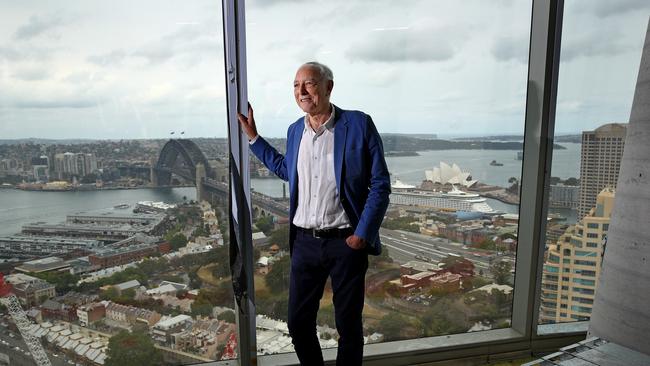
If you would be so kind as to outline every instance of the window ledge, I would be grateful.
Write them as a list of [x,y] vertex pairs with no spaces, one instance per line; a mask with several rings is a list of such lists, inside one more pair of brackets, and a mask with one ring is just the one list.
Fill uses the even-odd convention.
[[[450,335],[380,343],[365,345],[364,350],[364,365],[406,365],[424,362],[484,355],[520,350],[529,346],[522,335],[511,328]],[[291,366],[299,364],[295,353],[258,356],[258,365],[265,366],[275,365],[282,366]],[[336,357],[336,349],[323,349],[323,355],[327,364],[332,364]]]
[[537,330],[537,336],[546,336],[567,334],[578,333],[587,333],[589,321],[575,321],[577,322],[560,323],[544,324],[538,325]]

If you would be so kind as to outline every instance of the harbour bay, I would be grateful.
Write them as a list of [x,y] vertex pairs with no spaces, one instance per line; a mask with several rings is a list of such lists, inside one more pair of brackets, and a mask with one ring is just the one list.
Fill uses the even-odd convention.
[[[22,225],[38,221],[55,223],[64,221],[67,214],[111,207],[123,203],[133,204],[139,201],[164,201],[170,203],[182,202],[184,196],[187,200],[195,199],[195,189],[190,187],[177,188],[143,188],[139,189],[55,192],[24,191],[12,189],[0,189],[0,235],[10,235],[20,232]],[[441,161],[451,164],[456,163],[465,171],[469,171],[474,179],[484,183],[506,187],[510,177],[521,178],[521,161],[516,160],[516,151],[508,150],[441,150],[419,152],[419,156],[386,157],[393,181],[398,178],[406,183],[419,185],[424,178],[424,171],[439,165]],[[562,143],[567,149],[554,151],[552,174],[563,179],[579,176],[580,154],[580,144]],[[282,180],[272,179],[252,179],[251,184],[256,191],[275,197],[281,197],[283,192]],[[515,214],[518,206],[505,204],[488,198],[488,202],[494,209]],[[571,222],[574,215],[570,209],[552,210],[568,217]],[[492,159],[504,166],[490,166]]]

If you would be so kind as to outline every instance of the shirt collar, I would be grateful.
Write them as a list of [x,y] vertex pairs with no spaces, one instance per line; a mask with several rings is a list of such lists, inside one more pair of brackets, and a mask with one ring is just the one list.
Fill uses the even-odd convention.
[[318,130],[314,131],[308,121],[309,121],[309,115],[305,114],[304,122],[305,126],[305,130],[313,131],[318,135],[325,131],[325,130],[329,130],[331,131],[334,127],[336,121],[335,116],[335,106],[331,103],[330,102],[330,106],[331,112],[329,117],[326,121]]

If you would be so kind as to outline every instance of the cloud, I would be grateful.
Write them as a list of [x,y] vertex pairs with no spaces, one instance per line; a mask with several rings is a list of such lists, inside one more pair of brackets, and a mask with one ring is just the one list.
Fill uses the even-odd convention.
[[445,61],[453,58],[455,51],[450,38],[451,30],[415,29],[406,27],[390,29],[377,29],[369,34],[364,40],[353,45],[347,50],[346,54],[349,59],[372,62],[397,62],[412,61],[416,62]]
[[64,20],[61,16],[55,15],[50,15],[42,16],[34,15],[29,18],[28,23],[21,26],[15,31],[13,38],[16,40],[27,40],[36,37],[53,29],[61,26],[65,24]]
[[297,4],[303,3],[306,1],[302,0],[250,0],[248,5],[250,6],[254,6],[259,8],[270,7],[275,5],[284,4],[282,3]]
[[501,37],[495,42],[491,50],[492,55],[499,61],[508,61],[512,60],[524,63],[528,63],[528,40],[511,37]]
[[586,35],[580,35],[566,39],[562,45],[561,56],[561,61],[566,62],[582,57],[605,56],[614,56],[632,49],[632,47],[623,43],[623,38],[618,32],[610,30],[606,30],[596,33],[590,33]]
[[650,9],[650,5],[647,0],[618,0],[614,1],[610,0],[587,0],[582,2],[582,4],[576,4],[576,6],[583,10],[586,9],[593,9],[593,13],[599,17],[604,18],[618,15],[632,11],[646,10]]
[[35,99],[31,98],[28,100],[19,100],[12,103],[13,107],[21,109],[50,109],[71,108],[75,109],[84,108],[88,108],[96,106],[97,102],[92,100],[81,98],[82,99],[72,98],[62,98],[40,99]]
[[49,73],[46,69],[40,68],[28,67],[26,68],[21,68],[16,70],[12,73],[12,77],[19,80],[28,81],[38,81],[47,79],[49,77]]
[[0,60],[4,59],[8,61],[18,61],[33,60],[42,61],[50,58],[51,56],[57,49],[48,47],[43,47],[23,46],[21,47],[0,47]]
[[222,35],[215,33],[215,29],[221,29],[218,25],[210,23],[196,23],[179,23],[180,28],[158,39],[146,41],[132,51],[126,51],[120,48],[106,53],[88,56],[86,60],[93,64],[104,67],[121,66],[130,60],[138,59],[143,60],[149,65],[158,65],[174,59],[180,59],[181,63],[188,67],[200,63],[206,55],[212,59],[222,59]]
[[87,57],[87,61],[100,66],[116,66],[120,65],[127,55],[123,50],[117,49],[104,54],[96,55],[92,55]]
[[165,36],[160,39],[146,43],[132,53],[132,57],[139,57],[145,59],[150,65],[163,63],[174,58],[181,58],[187,67],[201,62],[206,54],[211,58],[221,55],[222,44],[223,44],[221,35],[214,33],[214,29],[219,29],[216,25],[204,23],[205,24],[191,24],[185,25],[180,29]]

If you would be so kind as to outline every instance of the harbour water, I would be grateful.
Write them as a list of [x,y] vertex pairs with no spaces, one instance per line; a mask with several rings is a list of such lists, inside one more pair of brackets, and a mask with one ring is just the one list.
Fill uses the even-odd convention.
[[53,192],[25,191],[13,189],[0,189],[0,236],[18,233],[23,225],[34,222],[41,221],[52,223],[65,222],[66,215],[78,212],[113,207],[121,203],[133,204],[139,201],[163,201],[171,203],[182,202],[184,196],[187,200],[196,199],[196,188],[188,187],[182,188],[153,188],[117,190],[79,191]]
[[[39,221],[55,223],[64,221],[67,214],[110,207],[124,203],[133,204],[138,201],[148,200],[175,203],[195,198],[195,188],[147,188],[145,189],[56,192],[23,191],[11,189],[0,189],[0,235],[10,235],[19,232],[23,224]],[[419,156],[405,157],[388,157],[387,162],[393,180],[397,178],[406,183],[417,185],[424,179],[424,171],[440,165],[440,161],[458,164],[462,170],[471,172],[473,178],[487,184],[507,186],[509,177],[521,178],[521,161],[516,160],[516,151],[482,150],[444,150],[419,152]],[[580,144],[561,144],[568,149],[554,151],[552,175],[562,178],[577,177],[579,173]],[[282,181],[278,179],[252,179],[251,186],[257,191],[275,197],[282,197]],[[496,210],[517,214],[518,206],[505,204],[496,200],[488,199],[488,203]],[[551,210],[568,217],[570,222],[575,222],[575,213],[567,209]],[[490,166],[492,159],[504,166]]]

